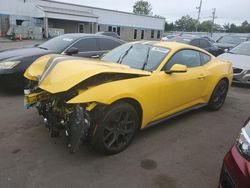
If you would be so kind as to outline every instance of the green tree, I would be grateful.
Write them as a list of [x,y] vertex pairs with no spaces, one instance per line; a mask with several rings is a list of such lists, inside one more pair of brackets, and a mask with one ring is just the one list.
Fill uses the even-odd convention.
[[250,32],[250,24],[246,21],[245,21],[241,24],[240,28],[240,32],[246,33]]
[[213,23],[212,22],[212,21],[207,20],[209,21],[204,21],[200,24],[199,25],[198,29],[200,30],[198,31],[207,32],[211,32]]
[[197,21],[188,15],[184,16],[182,16],[181,19],[180,19],[175,22],[175,26],[177,30],[182,31],[195,31]]
[[152,12],[152,7],[150,3],[148,1],[144,0],[139,0],[134,4],[133,8],[133,12],[137,14],[150,15],[154,14]]
[[166,22],[165,25],[165,32],[172,31],[174,30],[174,23],[172,22],[170,23]]

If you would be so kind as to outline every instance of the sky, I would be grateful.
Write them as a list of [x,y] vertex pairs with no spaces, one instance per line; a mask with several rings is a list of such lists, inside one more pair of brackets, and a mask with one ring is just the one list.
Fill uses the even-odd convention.
[[[216,13],[217,19],[216,17],[215,23],[222,25],[226,23],[234,23],[238,25],[242,23],[242,22],[246,20],[250,23],[250,0],[203,0],[203,3],[201,13],[201,21],[207,20],[211,19],[212,13],[212,9],[216,7]],[[165,17],[168,22],[176,21],[178,19],[182,16],[187,14],[196,19],[197,17],[197,11],[196,7],[198,7],[200,0],[147,0],[151,3],[153,10],[152,10],[154,15],[159,15]],[[116,10],[124,11],[128,12],[132,12],[133,6],[136,0],[55,0],[58,1],[66,2],[85,5]]]

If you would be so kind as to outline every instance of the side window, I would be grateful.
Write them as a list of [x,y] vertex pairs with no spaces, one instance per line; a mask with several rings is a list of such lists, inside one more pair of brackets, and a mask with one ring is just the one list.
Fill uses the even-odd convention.
[[200,46],[200,41],[198,39],[194,39],[189,43],[192,45],[198,47]]
[[204,39],[200,39],[200,47],[203,48],[207,48],[211,47],[211,45],[208,40]]
[[78,48],[79,52],[86,52],[93,51],[97,51],[97,40],[93,38],[86,38],[88,39],[83,39],[79,41],[75,44],[72,46]]
[[170,70],[173,65],[175,64],[179,64],[186,65],[188,68],[197,67],[201,65],[201,60],[199,52],[198,52],[194,50],[181,50],[172,56],[172,57],[167,63],[164,68],[164,70]]
[[200,52],[201,60],[201,65],[204,65],[211,61],[211,56],[208,55],[204,53]]
[[120,43],[114,40],[102,38],[101,38],[97,40],[100,42],[99,43],[99,47],[101,51],[110,50],[111,50],[116,47],[120,45]]

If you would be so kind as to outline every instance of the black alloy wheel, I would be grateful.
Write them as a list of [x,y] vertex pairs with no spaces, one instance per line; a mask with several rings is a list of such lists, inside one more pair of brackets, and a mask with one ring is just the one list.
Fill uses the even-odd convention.
[[115,154],[120,152],[127,148],[127,147],[131,142],[135,135],[138,129],[139,121],[137,113],[133,106],[124,102],[120,102],[110,106],[101,121],[97,126],[95,136],[94,134],[92,140],[94,146],[99,152],[107,154]]
[[219,110],[223,105],[225,101],[227,94],[229,85],[227,80],[226,79],[222,79],[216,86],[209,101],[208,105],[208,109],[212,110],[216,111],[214,110]]

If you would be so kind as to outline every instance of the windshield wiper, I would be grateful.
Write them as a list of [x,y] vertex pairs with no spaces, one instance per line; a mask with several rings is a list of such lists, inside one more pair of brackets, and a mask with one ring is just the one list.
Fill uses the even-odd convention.
[[147,55],[143,65],[142,70],[144,70],[148,63],[149,56],[150,50],[152,48],[148,47]]
[[125,54],[122,54],[119,58],[116,63],[121,64],[123,60],[127,55],[129,52],[133,47],[133,45],[132,45],[123,53]]
[[46,50],[48,50],[48,49],[44,47],[38,46],[38,48]]

